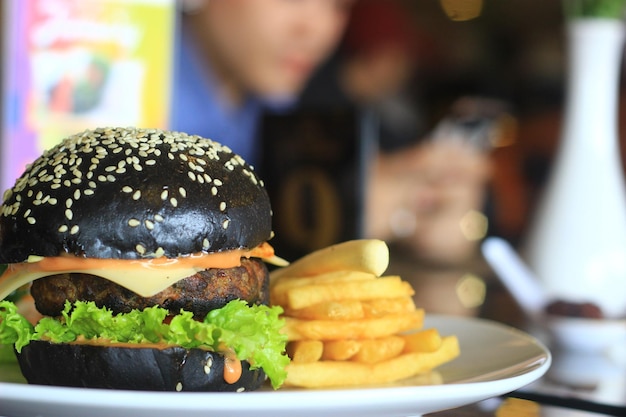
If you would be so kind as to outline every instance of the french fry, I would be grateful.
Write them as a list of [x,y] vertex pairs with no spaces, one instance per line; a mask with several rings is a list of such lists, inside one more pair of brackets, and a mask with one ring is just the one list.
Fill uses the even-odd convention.
[[324,348],[321,360],[340,361],[348,360],[358,353],[361,346],[361,341],[350,339],[345,340],[329,341],[324,342]]
[[404,352],[432,352],[438,350],[441,346],[442,342],[442,338],[436,328],[430,328],[409,334],[407,334],[400,336],[405,340]]
[[287,352],[292,360],[287,368],[288,376],[285,385],[314,388],[382,384],[403,380],[409,385],[418,377],[429,381],[434,368],[459,356],[459,345],[455,336],[442,337],[436,329],[423,329],[424,310],[416,308],[413,298],[414,291],[411,285],[397,276],[381,276],[388,266],[389,254],[386,243],[376,240],[354,240],[325,248],[312,253],[286,267],[271,272],[270,303],[283,307],[285,323],[282,331],[288,337]]
[[325,341],[332,340],[377,338],[384,337],[401,332],[420,329],[423,324],[424,312],[421,308],[410,313],[389,315],[377,318],[354,320],[302,320],[289,317],[285,317],[285,325],[282,330],[287,336],[288,340],[321,340]]
[[312,305],[301,309],[285,309],[285,315],[296,318],[314,320],[350,320],[381,317],[386,315],[408,313],[417,309],[411,296],[375,299],[371,300],[346,300],[330,301]]
[[373,317],[380,317],[389,314],[396,314],[407,313],[416,310],[416,307],[412,296],[404,296],[406,297],[386,298],[382,298],[362,301],[362,305],[364,316],[368,318]]
[[325,302],[300,309],[288,309],[284,311],[286,315],[294,318],[314,320],[350,320],[361,319],[365,317],[362,303],[357,300],[343,300],[339,301],[333,301]]
[[384,241],[373,239],[361,239],[348,241],[327,247],[313,252],[293,262],[289,266],[275,270],[271,274],[271,285],[275,285],[282,276],[311,276],[333,271],[349,270],[365,272],[380,276],[387,269],[389,261],[389,249]]
[[349,359],[353,361],[372,364],[381,362],[397,356],[402,353],[405,342],[403,338],[399,336],[390,336],[383,338],[362,340],[360,348],[356,354]]
[[454,336],[443,337],[441,348],[434,352],[420,352],[406,353],[391,359],[374,364],[349,361],[321,361],[309,363],[292,363],[287,366],[288,375],[284,385],[311,388],[384,384],[415,376],[427,372],[440,365],[450,361],[459,355],[458,339]]
[[305,340],[303,341],[299,341],[289,342],[286,348],[286,352],[293,362],[298,363],[306,363],[315,362],[321,359],[324,345],[320,340]]
[[273,288],[287,288],[299,286],[319,284],[346,281],[371,280],[377,278],[377,276],[371,273],[367,272],[347,270],[338,270],[312,276],[294,276],[286,275],[275,284]]
[[285,308],[298,309],[324,302],[342,300],[363,300],[374,299],[382,297],[389,298],[407,296],[413,295],[414,291],[409,283],[401,280],[399,276],[390,276],[373,280],[361,281],[344,282],[328,284],[312,285],[291,288],[286,291],[286,299]]
[[270,294],[272,304],[286,305],[287,301],[287,293],[291,288],[335,283],[370,280],[374,280],[378,277],[370,273],[355,271],[335,271],[310,277],[285,277],[273,286],[271,287]]

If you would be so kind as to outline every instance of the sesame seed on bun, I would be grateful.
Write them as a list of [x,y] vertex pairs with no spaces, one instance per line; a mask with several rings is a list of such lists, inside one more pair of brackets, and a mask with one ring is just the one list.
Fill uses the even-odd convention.
[[[271,237],[271,209],[268,195],[253,168],[228,148],[212,140],[179,132],[136,128],[101,128],[71,135],[36,159],[5,194],[0,210],[0,264],[8,264],[0,272],[0,322],[8,316],[22,325],[19,339],[12,339],[21,370],[28,383],[99,388],[186,391],[237,391],[258,389],[268,377],[276,388],[286,377],[285,335],[281,333],[280,308],[269,306],[269,271],[265,263],[275,258],[267,240]],[[27,284],[42,325],[33,326],[23,317],[15,319],[17,307],[4,298]]]
[[170,258],[201,252],[207,253],[254,247],[267,240],[271,234],[271,211],[269,199],[261,181],[251,166],[228,148],[208,139],[183,133],[141,128],[99,128],[71,136],[46,152],[27,169],[12,189],[6,191],[0,214],[0,263],[22,262],[30,256],[56,256],[67,254],[90,258],[137,259],[164,256]]

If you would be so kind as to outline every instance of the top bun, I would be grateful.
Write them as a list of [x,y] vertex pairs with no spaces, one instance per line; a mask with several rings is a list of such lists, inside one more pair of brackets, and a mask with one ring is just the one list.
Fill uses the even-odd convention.
[[208,139],[177,132],[132,128],[100,128],[70,136],[38,158],[5,194],[3,204],[0,208],[0,263],[13,263],[25,261],[29,255],[56,256],[67,254],[92,258],[137,259],[164,256],[170,258],[201,252],[205,253],[255,247],[271,237],[271,209],[269,199],[261,181],[251,166],[228,148]]

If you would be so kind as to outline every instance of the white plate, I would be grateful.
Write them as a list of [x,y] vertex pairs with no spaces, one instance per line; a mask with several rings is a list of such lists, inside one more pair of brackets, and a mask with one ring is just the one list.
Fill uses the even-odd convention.
[[526,385],[541,377],[551,365],[551,355],[544,345],[525,333],[491,321],[454,317],[432,316],[426,319],[426,327],[436,327],[443,335],[456,334],[460,341],[461,355],[453,361],[439,368],[433,375],[383,387],[312,390],[298,389],[264,390],[239,394],[229,393],[164,393],[52,387],[0,382],[0,416],[21,417],[25,416],[100,417],[108,416],[163,417],[181,416],[192,417],[223,417],[249,415],[257,417],[318,417],[322,415],[373,417],[413,416],[461,406],[510,392]]

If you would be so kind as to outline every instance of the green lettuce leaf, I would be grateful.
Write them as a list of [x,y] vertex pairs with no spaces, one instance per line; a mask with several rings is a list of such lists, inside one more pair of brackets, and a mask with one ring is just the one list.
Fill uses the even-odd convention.
[[9,301],[0,301],[0,344],[14,344],[16,349],[18,352],[31,341],[34,330],[30,322],[23,316],[17,312],[17,308],[15,304]]
[[174,316],[168,325],[163,322],[169,311],[157,306],[148,308],[142,311],[134,310],[129,313],[114,315],[107,308],[99,308],[92,302],[66,302],[60,319],[44,317],[34,327],[18,313],[14,303],[7,301],[0,302],[0,344],[14,344],[18,352],[32,340],[46,340],[56,343],[67,343],[75,341],[79,338],[104,340],[123,343],[162,343],[190,348],[199,348],[218,352],[228,348],[234,351],[238,359],[248,361],[253,369],[262,368],[270,380],[274,388],[278,388],[286,378],[285,366],[290,362],[285,352],[286,336],[279,331],[285,323],[280,317],[282,308],[259,305],[249,306],[243,301],[235,299],[222,308],[210,312],[203,321],[194,320],[192,313],[181,310],[180,314]]
[[[279,307],[267,308],[258,310],[241,308],[241,303],[246,304],[242,301],[233,301],[221,309],[211,311],[205,319],[205,323],[212,323],[217,326],[216,338],[234,350],[238,358],[243,357],[247,358],[253,368],[262,368],[269,375],[286,375],[285,368],[289,364],[289,359],[284,353],[286,338],[280,331],[284,323],[279,317],[283,310]],[[277,387],[272,379],[272,386]],[[283,337],[275,337],[279,334]]]

